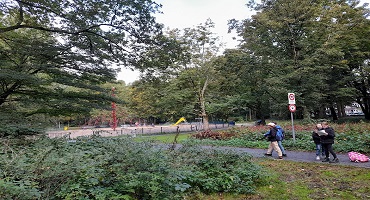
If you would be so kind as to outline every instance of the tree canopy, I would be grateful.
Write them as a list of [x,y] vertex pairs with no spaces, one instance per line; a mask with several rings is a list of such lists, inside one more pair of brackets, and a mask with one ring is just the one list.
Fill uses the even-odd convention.
[[[230,21],[231,28],[235,28],[243,39],[241,48],[265,62],[262,67],[268,69],[265,80],[270,81],[274,79],[279,80],[280,84],[275,84],[274,95],[285,97],[281,99],[270,99],[270,102],[286,102],[286,95],[282,95],[278,95],[281,90],[285,94],[290,91],[297,94],[298,114],[308,116],[313,114],[317,115],[326,108],[330,108],[332,115],[336,119],[335,113],[343,114],[343,106],[354,101],[354,97],[357,96],[357,102],[362,105],[366,118],[370,119],[367,100],[369,88],[364,92],[353,86],[356,85],[367,86],[359,81],[359,74],[356,69],[361,68],[366,68],[370,56],[368,48],[369,41],[367,37],[369,28],[369,21],[366,17],[369,10],[363,6],[359,6],[359,1],[326,1],[277,0],[273,1],[261,1],[261,3],[250,3],[251,7],[258,11],[252,18],[241,21]],[[260,65],[255,65],[255,70],[260,69]]]
[[3,113],[7,110],[14,112],[14,108],[26,116],[42,113],[52,116],[69,115],[76,113],[88,113],[92,108],[107,107],[112,99],[107,91],[99,85],[109,81],[114,81],[118,69],[113,69],[113,66],[135,68],[143,57],[143,53],[154,45],[158,45],[157,38],[161,35],[162,25],[156,23],[153,14],[159,11],[160,5],[150,0],[108,1],[84,0],[67,1],[63,0],[49,1],[25,1],[8,0],[0,2],[0,87],[0,105]]

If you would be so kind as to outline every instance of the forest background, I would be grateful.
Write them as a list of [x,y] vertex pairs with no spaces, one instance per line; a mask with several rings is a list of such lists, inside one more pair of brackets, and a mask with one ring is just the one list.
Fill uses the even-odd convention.
[[[287,93],[295,93],[297,110],[294,114],[295,119],[318,119],[329,118],[335,121],[345,116],[344,107],[355,102],[360,106],[366,120],[370,119],[369,61],[370,51],[370,29],[368,4],[360,5],[360,1],[329,1],[325,0],[312,2],[283,0],[273,1],[249,2],[248,6],[257,12],[250,18],[239,21],[230,19],[228,28],[237,32],[240,38],[240,46],[220,52],[222,46],[217,35],[212,33],[213,23],[211,19],[194,27],[182,29],[164,29],[163,24],[157,24],[153,15],[160,11],[161,5],[149,0],[133,1],[122,3],[78,0],[74,1],[33,2],[1,1],[0,46],[0,85],[1,131],[10,129],[18,133],[27,133],[48,127],[57,127],[61,124],[74,126],[112,124],[113,109],[120,124],[140,122],[144,124],[173,122],[182,117],[192,121],[201,118],[207,128],[208,121],[240,121],[262,119],[289,119]],[[128,85],[115,79],[120,67],[136,69],[142,73],[140,80]]]

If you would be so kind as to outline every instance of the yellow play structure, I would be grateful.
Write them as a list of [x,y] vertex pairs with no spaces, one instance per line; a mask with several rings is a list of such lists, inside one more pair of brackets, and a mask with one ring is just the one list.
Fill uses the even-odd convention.
[[173,125],[173,126],[177,125],[183,121],[187,122],[185,121],[187,120],[183,117],[182,117],[174,124]]

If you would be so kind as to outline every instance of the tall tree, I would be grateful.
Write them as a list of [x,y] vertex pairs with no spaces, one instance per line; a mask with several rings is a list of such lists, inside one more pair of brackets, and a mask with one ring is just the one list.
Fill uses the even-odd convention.
[[150,0],[109,1],[81,0],[67,1],[63,0],[49,1],[23,1],[9,0],[0,2],[0,15],[1,19],[0,26],[0,105],[2,110],[16,102],[24,110],[27,116],[38,113],[44,113],[50,115],[69,115],[74,113],[89,112],[92,108],[101,107],[109,107],[111,98],[99,85],[104,82],[114,80],[117,70],[112,69],[113,63],[127,67],[136,67],[139,60],[143,58],[142,54],[152,45],[159,45],[155,42],[161,33],[162,26],[156,23],[152,14],[158,11],[161,6]]
[[342,106],[357,101],[365,114],[365,119],[370,119],[370,106],[369,101],[370,93],[369,82],[368,64],[370,57],[370,40],[368,36],[370,33],[370,21],[368,18],[369,9],[365,9],[364,7],[358,6],[358,1],[353,1],[349,4],[344,2],[334,2],[328,3],[326,9],[322,11],[321,17],[319,21],[320,25],[325,24],[326,30],[325,38],[321,46],[318,50],[318,58],[323,61],[322,65],[326,66],[327,77],[326,81],[328,86],[325,91],[333,115],[335,119],[337,113],[341,114],[340,110]]
[[[230,24],[232,28],[236,28],[243,40],[242,48],[252,52],[256,56],[260,57],[268,61],[265,66],[270,69],[270,76],[266,76],[266,81],[271,81],[273,78],[280,79],[280,89],[274,86],[275,96],[280,96],[285,98],[276,99],[282,104],[286,102],[286,92],[295,92],[297,97],[298,113],[306,116],[319,110],[323,110],[326,107],[334,109],[339,103],[345,103],[351,100],[352,90],[347,87],[346,79],[350,73],[349,67],[338,59],[344,53],[342,48],[338,48],[337,43],[331,43],[333,48],[329,48],[328,44],[328,40],[333,40],[331,36],[344,33],[336,33],[334,29],[328,28],[336,24],[334,14],[341,15],[358,10],[360,14],[363,9],[356,7],[359,1],[351,1],[349,5],[343,1],[326,1],[282,0],[266,1],[262,0],[260,4],[250,4],[250,6],[259,12],[250,19],[247,19],[240,23],[233,21]],[[341,26],[343,28],[353,23],[347,18],[347,25]],[[336,10],[335,7],[348,8],[348,10]],[[327,17],[330,12],[332,17]],[[279,91],[285,93],[279,95]]]
[[271,79],[271,82],[267,81],[267,76],[269,76],[270,70],[266,67],[263,59],[256,57],[250,52],[239,49],[234,50],[230,49],[224,52],[224,55],[220,57],[220,62],[217,63],[216,70],[223,75],[218,81],[220,96],[228,100],[229,110],[238,111],[239,116],[241,110],[244,115],[253,113],[253,118],[257,118],[264,121],[266,117],[268,117],[270,113],[270,104],[269,99],[277,100],[271,93],[270,89],[272,89],[274,85],[278,85],[279,80]]
[[218,37],[213,34],[210,30],[214,27],[214,23],[209,19],[205,23],[199,25],[194,28],[186,28],[181,36],[177,39],[180,40],[182,44],[185,44],[188,49],[187,51],[190,56],[189,62],[183,64],[183,68],[189,76],[188,77],[188,82],[192,88],[198,100],[199,115],[203,120],[204,129],[209,131],[209,118],[206,107],[207,103],[207,90],[212,81],[214,80],[215,76],[213,61],[216,57],[218,52],[221,45],[218,41]]
[[[188,88],[193,92],[192,96],[197,98],[197,102],[193,105],[193,110],[197,112],[198,117],[203,118],[204,128],[209,129],[207,109],[207,90],[215,75],[214,67],[212,62],[216,57],[221,44],[218,43],[218,37],[214,36],[211,30],[214,26],[214,23],[209,19],[204,24],[200,24],[193,28],[186,28],[183,30],[174,29],[168,31],[168,37],[162,40],[165,49],[172,49],[169,51],[163,51],[163,49],[151,49],[151,51],[147,52],[149,59],[140,64],[145,67],[143,71],[147,74],[146,78],[150,78],[150,76],[155,76],[160,77],[174,85],[167,90],[169,91],[179,87],[183,90],[186,88],[188,94]],[[185,106],[186,114],[190,104],[184,104]],[[176,97],[188,98],[188,95],[180,95]],[[189,99],[183,99],[183,102],[188,102]]]

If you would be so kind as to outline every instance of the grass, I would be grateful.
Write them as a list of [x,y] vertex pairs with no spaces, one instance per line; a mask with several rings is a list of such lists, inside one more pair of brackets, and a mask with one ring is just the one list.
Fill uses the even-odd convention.
[[300,200],[333,199],[370,199],[370,170],[364,168],[350,167],[334,165],[329,165],[313,163],[303,163],[283,160],[263,159],[257,159],[254,161],[262,166],[270,176],[267,182],[258,187],[256,193],[252,195],[215,194],[211,195],[198,194],[187,198],[189,200],[197,199],[208,200],[222,199],[227,200],[238,199],[250,199],[254,200],[261,199],[275,200],[294,199]]
[[[165,134],[161,135],[156,135],[144,136],[146,135],[139,136],[134,139],[137,141],[143,141],[148,140],[156,142],[165,143],[173,143],[175,138],[176,134]],[[183,134],[179,134],[179,136],[177,138],[177,142],[180,142],[185,140],[189,138],[193,133],[185,133]]]
[[[260,164],[270,171],[270,173],[277,174],[277,179],[274,181],[283,187],[276,187],[272,190],[278,189],[282,196],[278,199],[333,199],[370,199],[370,178],[369,180],[370,172],[368,169],[353,167],[349,167],[334,165],[326,165],[314,163],[303,163],[288,161],[277,162],[273,160],[263,160],[258,162]],[[279,197],[279,193],[277,193],[275,197]],[[289,198],[285,198],[285,195],[289,195]],[[364,177],[368,177],[365,181]],[[363,190],[362,193],[358,191]]]

